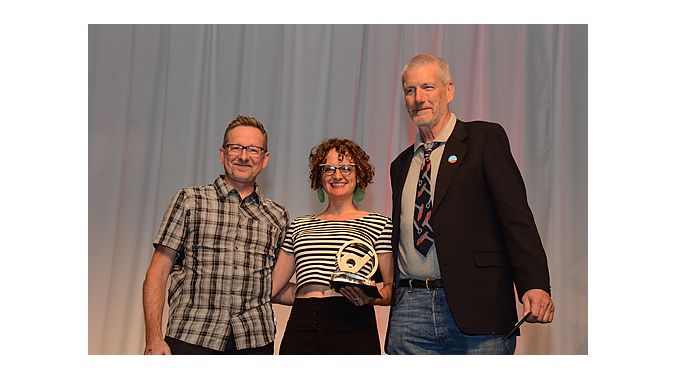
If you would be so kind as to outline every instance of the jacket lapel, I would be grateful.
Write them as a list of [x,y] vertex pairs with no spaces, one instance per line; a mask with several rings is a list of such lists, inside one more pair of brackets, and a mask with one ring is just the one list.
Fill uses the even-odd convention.
[[413,155],[413,144],[404,151],[393,167],[392,179],[393,187],[393,217],[398,219],[401,211],[401,200],[403,189],[412,159]]
[[[435,191],[432,212],[433,216],[448,190],[458,169],[461,165],[464,159],[467,146],[463,141],[467,136],[464,123],[457,119],[455,127],[445,146],[439,166],[435,187]],[[451,161],[455,161],[453,164]]]

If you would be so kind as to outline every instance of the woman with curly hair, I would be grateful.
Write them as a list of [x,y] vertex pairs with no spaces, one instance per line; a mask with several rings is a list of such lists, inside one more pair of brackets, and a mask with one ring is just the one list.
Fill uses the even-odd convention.
[[[390,218],[378,213],[360,210],[356,204],[364,198],[366,188],[372,181],[374,171],[369,162],[369,156],[352,140],[332,138],[323,142],[312,150],[309,159],[311,189],[316,190],[320,202],[327,202],[327,208],[319,215],[306,215],[297,218],[290,224],[272,276],[273,286],[272,294],[274,302],[293,305],[280,348],[280,354],[381,354],[374,305],[390,305],[393,277],[393,265],[391,241],[392,225]],[[377,256],[381,282],[377,285],[381,298],[371,298],[358,286],[343,286],[336,292],[329,283],[331,276],[338,268],[336,254],[343,245],[355,239],[365,242],[374,249]],[[369,273],[372,269],[371,264],[363,266],[359,273]],[[297,284],[289,282],[295,271]]]

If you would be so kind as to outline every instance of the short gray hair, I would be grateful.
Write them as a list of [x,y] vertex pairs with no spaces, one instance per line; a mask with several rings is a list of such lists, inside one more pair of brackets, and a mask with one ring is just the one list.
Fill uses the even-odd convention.
[[432,64],[437,66],[439,76],[439,80],[445,85],[452,82],[452,78],[449,66],[444,60],[434,55],[426,54],[419,54],[409,60],[402,70],[402,86],[404,81],[404,74],[409,70],[423,66]]

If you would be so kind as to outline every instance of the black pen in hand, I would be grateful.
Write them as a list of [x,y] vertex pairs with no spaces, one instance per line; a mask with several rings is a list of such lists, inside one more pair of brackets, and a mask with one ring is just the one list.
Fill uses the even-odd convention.
[[526,320],[531,314],[531,312],[528,312],[527,314],[523,316],[507,334],[502,337],[501,342],[503,343],[513,335],[515,334],[518,329]]

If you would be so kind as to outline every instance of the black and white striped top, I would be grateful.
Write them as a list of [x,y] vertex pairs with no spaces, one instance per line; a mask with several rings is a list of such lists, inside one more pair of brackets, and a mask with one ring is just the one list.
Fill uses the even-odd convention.
[[[297,288],[310,284],[319,284],[328,286],[331,274],[337,270],[336,254],[343,244],[353,239],[359,239],[373,246],[377,254],[391,253],[392,222],[390,218],[378,213],[371,213],[363,217],[356,219],[340,221],[321,220],[312,215],[301,216],[293,220],[289,226],[282,246],[283,250],[294,255],[296,267],[296,274]],[[361,255],[357,250],[359,246],[349,245],[343,253],[353,253]],[[361,269],[359,273],[366,275],[371,271],[372,267],[369,263]]]

